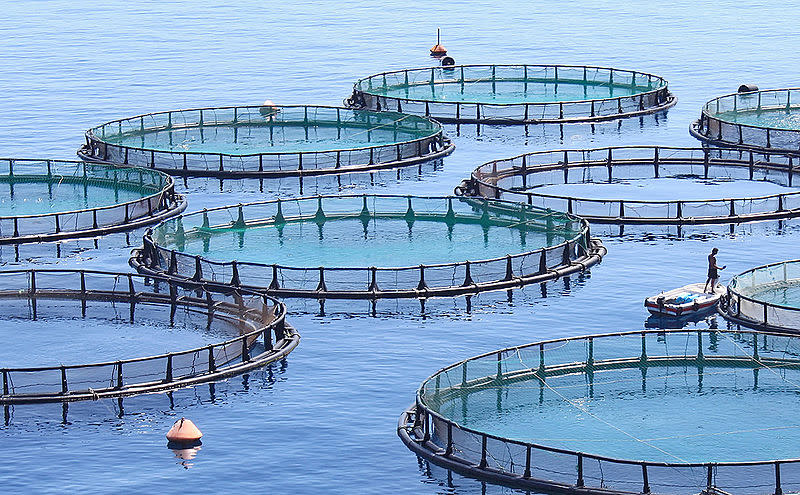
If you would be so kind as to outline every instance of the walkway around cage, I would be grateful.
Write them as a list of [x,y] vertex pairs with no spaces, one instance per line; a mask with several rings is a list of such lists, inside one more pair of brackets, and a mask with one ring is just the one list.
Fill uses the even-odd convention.
[[[378,111],[397,111],[430,117],[445,123],[501,124],[505,125],[586,122],[596,122],[642,115],[663,111],[675,105],[677,98],[670,93],[666,81],[660,77],[650,74],[604,67],[555,65],[465,65],[401,70],[379,73],[355,82],[352,96],[345,101],[347,106]],[[584,88],[595,87],[609,88],[609,96],[602,98],[587,98],[532,102],[492,102],[498,84],[515,85],[513,92],[525,96],[530,86],[553,86],[557,95],[559,86],[578,85]],[[408,95],[408,89],[428,85],[435,92],[434,87],[458,86],[463,94],[466,85],[490,84],[491,90],[483,100],[459,101],[438,100],[434,98],[414,98]],[[405,96],[387,95],[388,90],[405,88]],[[624,96],[613,96],[614,87],[632,93]]]
[[[116,232],[128,231],[162,221],[180,213],[186,208],[186,200],[175,191],[173,178],[160,172],[133,167],[123,167],[74,161],[21,159],[0,159],[0,182],[9,185],[11,196],[10,202],[20,201],[14,198],[14,187],[33,184],[43,184],[47,186],[48,193],[51,197],[54,190],[64,184],[82,185],[85,193],[89,187],[98,187],[115,191],[123,190],[136,193],[141,196],[134,200],[80,209],[67,208],[50,212],[0,216],[0,244],[14,244],[63,240],[67,239],[98,236]],[[36,199],[24,197],[21,201]]]
[[104,315],[102,308],[119,304],[126,308],[130,322],[136,321],[137,309],[145,307],[163,308],[164,318],[172,325],[177,314],[199,319],[203,326],[233,328],[240,334],[235,338],[194,349],[187,349],[151,356],[55,366],[0,368],[2,387],[0,404],[7,405],[31,403],[66,402],[115,398],[166,391],[220,380],[258,368],[286,357],[299,344],[299,334],[285,321],[286,309],[284,304],[266,295],[243,289],[232,289],[224,293],[209,290],[200,283],[189,289],[166,278],[100,271],[47,269],[43,270],[0,270],[0,298],[7,309],[16,301],[24,301],[33,320],[47,317],[48,302],[75,302],[75,312],[84,318],[92,314]]
[[[144,236],[142,247],[134,250],[130,264],[142,273],[161,275],[189,282],[200,281],[222,287],[231,286],[259,290],[276,297],[327,299],[429,298],[474,294],[482,291],[517,288],[527,284],[543,282],[582,271],[599,262],[606,251],[599,240],[591,238],[588,224],[576,216],[503,201],[449,197],[426,197],[379,195],[323,196],[261,202],[206,210],[182,216],[175,221],[166,222]],[[180,245],[194,236],[205,236],[214,231],[240,232],[248,226],[281,225],[291,222],[311,222],[320,226],[332,219],[359,219],[366,223],[379,218],[401,219],[409,223],[408,229],[418,220],[442,222],[450,228],[459,223],[488,226],[493,225],[544,231],[555,236],[560,232],[568,239],[555,245],[496,258],[394,267],[301,267],[242,261],[220,261],[182,252]],[[165,248],[165,243],[174,243],[179,249]]]
[[[189,109],[146,114],[106,123],[86,131],[86,143],[77,153],[82,159],[90,162],[128,164],[155,169],[179,177],[210,177],[223,179],[300,177],[373,171],[392,168],[400,168],[440,159],[452,153],[455,146],[443,133],[441,125],[432,120],[416,116],[390,112],[374,112],[335,107],[295,105],[271,105]],[[193,151],[198,142],[194,137],[175,143],[172,134],[198,132],[201,143],[206,141],[205,132],[212,137],[222,135],[221,142],[228,146],[247,141],[252,150],[220,152],[209,150]],[[303,136],[296,140],[298,150],[274,150],[275,142],[281,142],[283,133],[302,130]],[[145,136],[169,132],[169,142],[159,146],[145,144]],[[341,140],[340,147],[331,144],[314,147],[316,132],[331,132],[331,143]],[[358,136],[366,145],[347,145],[347,137]],[[389,140],[372,142],[376,133],[392,134]],[[256,131],[265,133],[263,142],[253,138],[251,134]],[[127,145],[122,141],[140,139],[140,145]],[[411,136],[401,139],[398,134]]]
[[796,306],[772,302],[747,293],[757,289],[764,290],[784,290],[793,286],[800,286],[800,260],[790,260],[768,264],[753,268],[737,275],[732,278],[727,288],[727,296],[720,306],[720,311],[724,317],[736,323],[754,328],[780,332],[800,333],[800,300]]
[[766,115],[779,112],[785,116],[800,115],[800,87],[729,94],[711,100],[703,106],[700,118],[691,124],[689,130],[691,135],[706,143],[717,146],[743,148],[766,152],[800,153],[800,126],[795,124],[787,127],[771,126],[765,121],[763,125],[735,122],[739,118]]
[[698,200],[672,200],[668,201],[578,197],[537,192],[539,186],[576,183],[608,183],[618,180],[676,177],[683,178],[763,180],[792,188],[800,177],[799,159],[795,156],[775,153],[763,154],[754,151],[654,146],[623,146],[581,150],[575,149],[534,152],[486,163],[473,171],[470,178],[456,188],[456,193],[466,197],[470,195],[523,202],[532,205],[569,212],[596,223],[611,224],[723,224],[800,217],[800,191],[752,197]]
[[[660,367],[697,370],[698,387],[702,387],[703,374],[722,368],[752,370],[757,384],[759,370],[800,370],[799,348],[784,341],[796,337],[764,332],[701,330],[696,331],[659,329],[550,340],[491,352],[445,367],[424,381],[417,393],[416,402],[400,416],[397,432],[404,444],[418,456],[436,465],[470,477],[518,489],[557,493],[608,495],[662,493],[685,495],[703,493],[779,494],[800,489],[800,458],[730,462],[657,462],[612,457],[498,436],[464,426],[438,412],[435,404],[489,387],[498,389],[497,400],[501,402],[500,386],[530,379],[545,389],[548,378],[578,374],[585,375],[589,388],[596,375],[609,370],[637,370],[641,371],[642,391],[646,386],[648,369]],[[724,339],[730,340],[734,355],[717,355],[710,350]],[[652,347],[665,347],[670,340],[677,340],[678,354],[659,355]],[[619,357],[615,344],[624,341],[634,354]],[[563,356],[566,347],[574,349],[579,356]],[[605,350],[604,340],[616,339]],[[522,358],[523,354],[531,359],[530,364]]]

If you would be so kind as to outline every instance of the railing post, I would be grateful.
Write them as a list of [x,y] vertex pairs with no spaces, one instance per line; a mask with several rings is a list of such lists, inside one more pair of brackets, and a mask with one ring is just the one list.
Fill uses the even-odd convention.
[[532,447],[529,445],[527,445],[526,450],[526,460],[525,469],[523,474],[523,478],[527,479],[531,477],[531,453]]
[[647,494],[651,492],[649,481],[648,473],[646,464],[642,464],[641,467],[642,467],[643,487],[642,492],[643,494]]
[[710,464],[707,467],[707,484],[706,489],[710,491],[713,487],[713,466],[714,465]]
[[247,343],[247,336],[243,336],[242,339],[242,362],[245,363],[250,361],[249,351]]
[[117,381],[116,388],[118,389],[122,388],[124,384],[123,381],[123,365],[122,361],[118,361],[117,364]]
[[9,393],[9,389],[8,370],[3,368],[2,373],[3,391],[3,395],[8,395]]
[[777,462],[775,464],[775,490],[774,495],[782,495],[783,493],[781,485],[781,481],[780,464],[781,463]]
[[212,373],[216,371],[216,367],[214,355],[214,349],[212,345],[207,346],[208,352],[208,373]]
[[60,367],[61,375],[61,389],[62,387],[61,393],[63,394],[67,394],[68,392],[68,386],[66,374],[66,369],[63,365]]
[[584,487],[583,468],[583,455],[578,453],[577,464],[578,476],[576,482],[576,487]]
[[452,431],[453,433],[452,423],[448,422],[447,425],[447,437],[448,435],[447,443],[444,455],[446,456],[450,456],[452,454],[453,450],[453,444]]
[[167,357],[165,376],[164,382],[169,383],[173,381],[172,359],[172,354],[168,352]]
[[482,435],[481,458],[481,460],[478,467],[481,469],[485,469],[488,465],[487,460],[487,439],[486,435]]

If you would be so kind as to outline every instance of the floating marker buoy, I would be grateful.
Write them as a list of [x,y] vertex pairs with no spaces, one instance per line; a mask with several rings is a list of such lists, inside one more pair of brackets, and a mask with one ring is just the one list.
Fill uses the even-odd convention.
[[444,67],[451,67],[455,65],[455,61],[452,57],[448,56],[446,56],[441,59],[441,65]]
[[430,50],[431,56],[437,57],[439,56],[443,56],[447,54],[447,50],[440,43],[440,30],[441,29],[437,28],[437,43]]
[[262,105],[259,109],[260,114],[265,117],[270,117],[275,115],[279,110],[276,105],[272,100],[266,99]]
[[166,435],[167,440],[172,443],[181,444],[191,444],[197,442],[203,435],[190,419],[182,418],[175,422]]
[[755,92],[759,90],[758,86],[754,84],[741,84],[738,89],[738,93],[744,93]]

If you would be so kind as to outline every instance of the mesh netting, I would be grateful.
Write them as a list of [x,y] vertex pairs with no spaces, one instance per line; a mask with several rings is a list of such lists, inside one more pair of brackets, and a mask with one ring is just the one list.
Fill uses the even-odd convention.
[[795,167],[796,157],[773,153],[767,155],[751,151],[643,146],[630,146],[580,150],[561,150],[536,152],[483,164],[473,172],[469,183],[456,189],[460,193],[523,202],[536,206],[566,211],[598,223],[690,224],[715,223],[730,223],[754,220],[786,218],[800,215],[800,190],[791,189],[773,194],[691,200],[677,198],[668,200],[597,198],[552,194],[538,190],[543,186],[565,184],[597,184],[646,179],[664,179],[668,178],[736,181],[741,180],[768,182],[784,188],[794,187],[800,169]]
[[454,145],[443,136],[440,124],[425,118],[390,112],[375,112],[323,106],[249,106],[194,109],[154,113],[113,121],[91,129],[86,134],[86,144],[78,153],[84,160],[126,164],[154,168],[175,175],[229,178],[260,177],[264,178],[354,172],[406,166],[424,161],[438,159],[452,152]]
[[442,122],[514,124],[598,121],[651,113],[671,107],[676,101],[662,78],[649,74],[618,69],[584,66],[525,65],[467,65],[394,71],[373,75],[355,83],[353,95],[346,101],[348,105],[372,110],[405,112],[434,118]]
[[198,283],[192,288],[184,288],[166,279],[108,272],[64,270],[11,270],[0,272],[0,294],[6,314],[42,321],[58,317],[90,317],[132,322],[156,318],[167,321],[172,325],[178,320],[183,324],[236,335],[234,338],[202,347],[131,359],[116,359],[112,356],[103,356],[104,360],[88,364],[71,363],[59,366],[2,368],[0,404],[44,402],[63,402],[135,395],[177,388],[220,379],[242,373],[285,357],[298,344],[299,336],[285,321],[285,305],[262,294],[242,289],[224,294],[208,292]]
[[722,306],[724,315],[744,324],[778,330],[795,331],[800,330],[800,259],[775,263],[754,268],[733,277],[729,283],[727,300]]
[[173,179],[161,172],[133,167],[123,167],[68,161],[17,159],[1,159],[0,164],[0,244],[34,242],[100,235],[116,231],[129,230],[165,219],[182,211],[187,206],[182,197],[175,193]]
[[800,151],[800,89],[792,88],[725,95],[707,102],[703,107],[700,118],[690,126],[691,133],[700,140],[719,145],[796,152]]
[[[750,332],[661,330],[560,339],[492,352],[444,368],[421,384],[415,405],[400,418],[399,433],[408,446],[431,461],[482,478],[519,487],[581,487],[591,493],[625,492],[691,494],[714,488],[735,493],[768,494],[800,489],[800,460],[793,456],[797,428],[791,415],[800,385],[800,337]],[[696,406],[669,412],[674,398],[690,402]],[[752,407],[775,412],[768,418],[739,411]],[[524,435],[526,427],[537,433]],[[518,433],[511,436],[491,432]]]
[[[336,298],[421,297],[472,293],[501,288],[512,288],[523,284],[550,279],[585,268],[597,262],[605,251],[597,241],[591,240],[586,222],[574,216],[517,203],[467,198],[362,195],[358,196],[323,196],[263,202],[201,211],[166,222],[144,237],[144,247],[135,253],[132,261],[139,271],[161,273],[182,278],[266,289],[270,294],[291,297]],[[531,250],[477,260],[456,259],[438,263],[388,267],[348,266],[325,266],[324,260],[310,266],[289,266],[252,261],[214,261],[201,254],[188,254],[187,246],[201,243],[204,251],[219,233],[225,236],[234,249],[245,243],[245,230],[269,226],[280,231],[300,222],[315,235],[319,230],[319,239],[313,242],[340,244],[345,250],[352,237],[336,237],[336,220],[363,221],[364,236],[369,228],[383,236],[410,236],[416,226],[424,223],[443,225],[445,237],[460,225],[468,225],[486,232],[492,229],[513,229],[519,239],[536,236],[542,244]],[[322,228],[329,223],[333,232],[329,241],[323,241]],[[396,233],[380,227],[391,220],[394,228],[401,227]],[[436,239],[422,239],[432,252]],[[491,236],[482,233],[482,243],[491,243]],[[270,245],[261,242],[258,246],[262,251]]]

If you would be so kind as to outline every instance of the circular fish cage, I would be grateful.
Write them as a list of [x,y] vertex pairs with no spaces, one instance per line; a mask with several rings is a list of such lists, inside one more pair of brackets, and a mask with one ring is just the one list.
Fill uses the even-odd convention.
[[130,264],[143,273],[161,274],[187,281],[198,281],[264,290],[272,296],[332,299],[422,298],[478,293],[486,290],[509,289],[535,282],[542,282],[583,270],[600,261],[605,251],[599,241],[590,238],[588,223],[572,215],[509,202],[467,198],[372,195],[322,196],[260,202],[200,211],[169,220],[145,235],[142,248],[135,250]]
[[[282,303],[265,295],[244,289],[229,290],[226,294],[208,291],[199,283],[189,290],[167,279],[131,274],[81,270],[1,270],[0,298],[3,302],[4,331],[18,327],[14,339],[31,339],[15,357],[7,356],[0,372],[2,384],[1,404],[8,405],[28,403],[66,402],[115,398],[165,391],[220,380],[258,368],[285,357],[298,345],[299,335],[285,322],[286,308]],[[29,363],[22,366],[9,366],[7,361],[26,362],[44,333],[57,327],[63,333],[67,327],[74,334],[64,335],[69,360],[88,351],[85,346],[80,349],[70,342],[77,339],[73,332],[83,330],[95,333],[109,332],[124,323],[126,339],[115,351],[126,356],[103,356],[102,361],[39,366]],[[211,341],[194,348],[178,345],[171,352],[132,357],[130,333],[158,325],[173,330],[181,326],[200,329],[211,334]],[[40,359],[54,360],[50,350],[41,354]],[[106,336],[92,347],[108,345]],[[36,336],[25,337],[25,331],[36,329]],[[229,335],[227,339],[212,341],[221,335]],[[187,335],[178,335],[184,341]]]
[[700,118],[690,126],[690,133],[698,139],[713,145],[792,152],[796,153],[800,152],[800,88],[790,88],[728,94],[709,101],[703,106]]
[[173,178],[161,172],[134,167],[124,167],[73,161],[21,159],[0,159],[0,244],[15,244],[97,236],[115,232],[132,230],[150,224],[159,222],[184,210],[186,206],[184,198],[175,192]]
[[650,146],[625,146],[580,150],[561,150],[534,152],[486,163],[477,168],[456,190],[457,194],[516,201],[575,214],[592,222],[608,224],[725,224],[760,220],[790,218],[800,216],[800,170],[797,157],[777,153],[763,154],[754,151]]
[[800,260],[790,260],[759,266],[732,277],[727,289],[727,297],[720,306],[723,315],[734,322],[760,329],[791,332],[800,332]]
[[524,124],[549,123],[593,122],[634,116],[657,112],[672,107],[678,100],[669,92],[667,81],[652,74],[603,67],[552,65],[464,65],[393,71],[373,75],[355,82],[352,96],[345,102],[350,106],[379,111],[395,111],[427,116],[446,123]]
[[454,145],[443,134],[441,125],[427,118],[392,112],[375,112],[335,107],[271,105],[191,109],[147,114],[105,123],[86,132],[86,143],[77,153],[83,160],[136,165],[160,170],[176,176],[197,176],[221,178],[275,178],[348,173],[403,167],[444,157],[454,151]]
[[797,384],[800,379],[800,337],[756,332],[657,330],[565,338],[498,350],[445,367],[422,383],[414,405],[401,415],[397,433],[409,449],[434,464],[485,481],[538,492],[602,494],[660,493],[669,494],[726,493],[775,494],[800,490],[800,460],[796,454],[800,433],[793,414],[798,405]]

